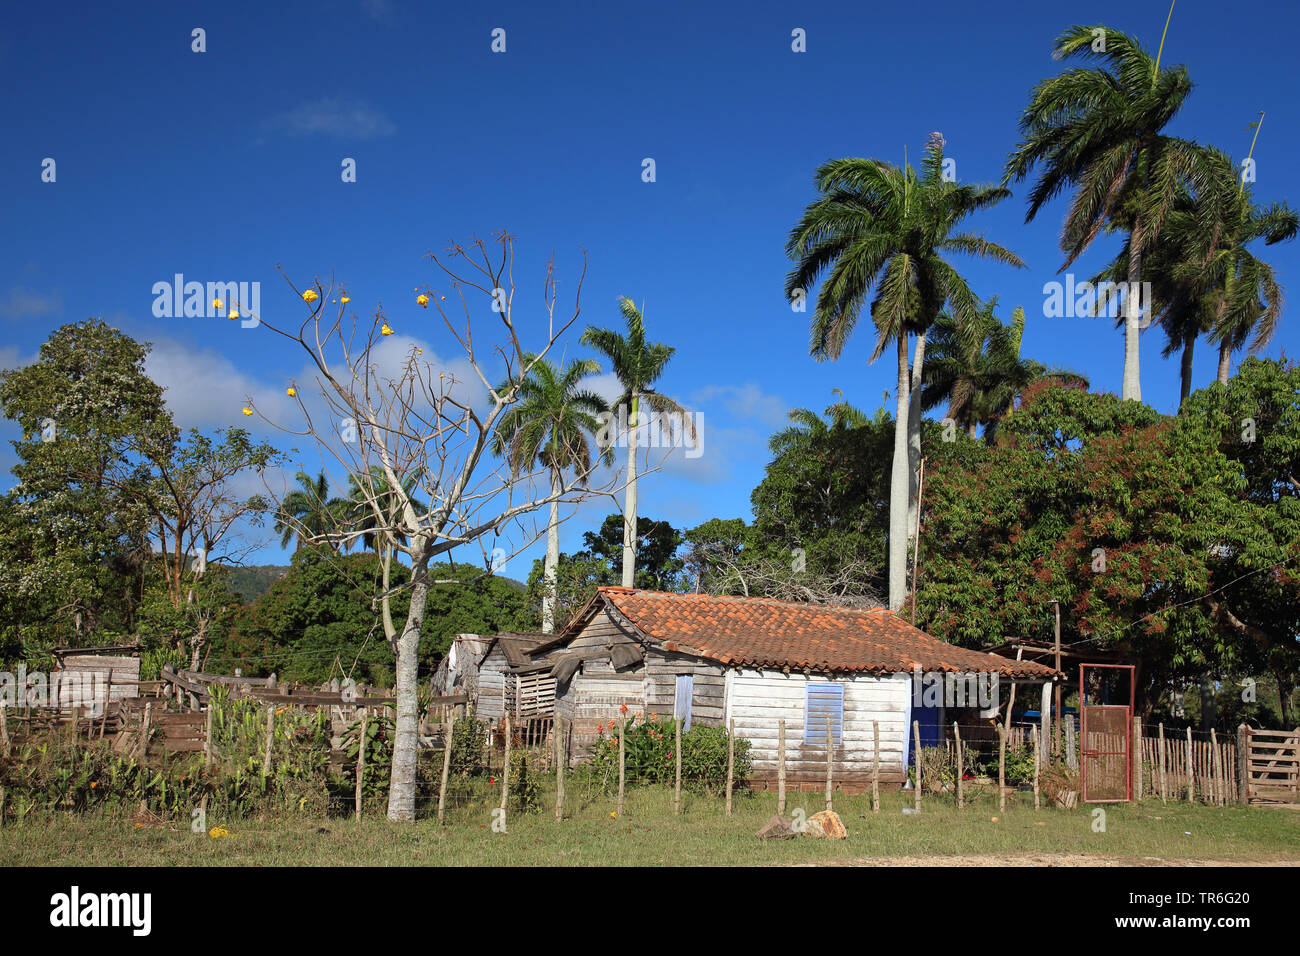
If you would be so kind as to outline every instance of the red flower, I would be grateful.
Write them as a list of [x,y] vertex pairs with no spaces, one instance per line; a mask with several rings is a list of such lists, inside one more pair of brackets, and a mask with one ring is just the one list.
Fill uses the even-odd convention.
[[495,778],[490,776],[489,779],[489,784],[491,785],[495,785]]
[[628,712],[628,708],[626,704],[622,704],[619,709],[622,714],[626,714]]

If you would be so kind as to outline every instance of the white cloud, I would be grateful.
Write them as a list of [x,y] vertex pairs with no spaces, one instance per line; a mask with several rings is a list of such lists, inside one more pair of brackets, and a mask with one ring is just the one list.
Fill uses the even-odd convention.
[[327,97],[299,106],[275,116],[266,122],[268,126],[285,129],[292,133],[306,135],[320,134],[358,139],[365,139],[392,135],[396,130],[395,124],[377,109],[361,100],[332,97]]
[[0,318],[15,320],[57,313],[62,311],[63,305],[61,296],[58,292],[42,293],[24,286],[13,286],[4,297],[0,299]]

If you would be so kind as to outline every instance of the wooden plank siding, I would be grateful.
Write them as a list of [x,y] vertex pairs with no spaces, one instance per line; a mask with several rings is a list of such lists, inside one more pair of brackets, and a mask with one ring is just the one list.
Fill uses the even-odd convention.
[[817,742],[804,743],[807,683],[839,683],[844,689],[842,742],[834,750],[834,779],[837,787],[854,793],[870,786],[873,761],[873,720],[880,724],[880,781],[900,784],[907,778],[906,766],[910,681],[904,676],[849,675],[833,677],[764,671],[741,670],[732,675],[728,718],[735,720],[736,735],[751,741],[752,785],[759,790],[775,788],[777,776],[778,721],[786,721],[786,750],[787,788],[817,790],[825,787],[826,757],[823,728],[815,728]]
[[478,666],[476,716],[481,719],[495,723],[505,716],[505,669],[508,665],[503,651],[499,645],[492,649]]

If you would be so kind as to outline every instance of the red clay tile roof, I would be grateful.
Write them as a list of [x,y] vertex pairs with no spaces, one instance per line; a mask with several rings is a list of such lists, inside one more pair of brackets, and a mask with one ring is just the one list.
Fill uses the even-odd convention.
[[[910,672],[916,665],[925,671],[997,673],[1007,677],[1050,678],[1057,672],[1044,665],[961,648],[929,636],[886,608],[867,610],[805,604],[768,599],[682,594],[610,587],[600,588],[591,610],[603,599],[645,635],[663,643],[667,649],[691,653],[736,666],[848,672]],[[570,627],[574,632],[581,624],[585,612]]]

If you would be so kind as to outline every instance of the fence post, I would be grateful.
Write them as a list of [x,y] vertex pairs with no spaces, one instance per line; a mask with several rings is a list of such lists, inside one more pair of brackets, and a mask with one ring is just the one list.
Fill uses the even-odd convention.
[[826,743],[827,751],[825,796],[826,810],[830,811],[832,807],[833,767],[834,753],[832,723],[832,718],[826,717]]
[[1216,805],[1221,805],[1225,802],[1223,798],[1224,788],[1222,784],[1223,768],[1222,754],[1219,749],[1216,730],[1212,726],[1211,731],[1211,771],[1214,782],[1213,801]]
[[1134,716],[1133,721],[1131,750],[1134,762],[1134,776],[1135,800],[1140,802],[1143,796],[1143,742],[1140,717]]
[[617,812],[618,817],[622,817],[624,812],[625,777],[625,747],[626,717],[620,719],[618,749],[619,769],[619,778]]
[[1236,741],[1237,753],[1237,802],[1244,804],[1248,803],[1248,727],[1244,723],[1238,726]]
[[1191,727],[1189,725],[1186,729],[1187,751],[1186,780],[1187,778],[1187,800],[1189,803],[1194,802],[1194,774],[1193,751],[1193,740]]
[[214,720],[215,702],[209,697],[206,709],[204,752],[204,763],[205,773],[211,769],[213,758],[212,747]]
[[71,720],[70,721],[70,742],[74,747],[78,744],[77,725],[79,718],[80,708],[75,706],[70,709]]
[[275,719],[275,704],[267,704],[267,718],[264,747],[263,776],[269,776],[272,768],[272,757]]
[[1067,718],[1065,727],[1066,749],[1067,763],[1072,770],[1078,770],[1079,768],[1076,751],[1076,739],[1075,724],[1073,718]]
[[778,815],[784,815],[786,806],[786,735],[785,720],[781,719],[778,723],[778,804],[777,811]]
[[914,758],[915,774],[914,809],[919,812],[921,807],[922,769],[920,752],[921,748],[919,730],[919,720],[914,720],[913,724],[914,746]]
[[6,758],[10,756],[11,750],[10,740],[7,725],[6,708],[4,702],[0,700],[0,755]]
[[1160,787],[1162,804],[1167,802],[1166,745],[1163,722],[1158,725],[1159,737],[1159,743],[1158,747]]
[[726,816],[732,816],[732,802],[734,778],[734,718],[729,720],[728,741],[728,756],[726,790]]
[[1035,810],[1040,809],[1040,741],[1039,728],[1035,726],[1031,728],[1031,735],[1034,759],[1034,775],[1033,779],[1034,797],[1034,804]]
[[964,806],[963,775],[963,766],[960,734],[958,724],[954,721],[953,727],[954,733],[954,747],[956,766],[956,785],[957,805],[959,809]]
[[555,813],[557,822],[562,822],[563,816],[564,791],[565,747],[564,722],[562,717],[556,715],[554,724],[556,757],[557,788],[556,807]]
[[999,746],[999,810],[1004,812],[1006,805],[1005,767],[1006,747],[1006,728],[1004,724],[998,724]]
[[444,707],[443,715],[444,719],[444,757],[440,782],[437,815],[439,823],[443,822],[444,817],[445,797],[448,783],[454,733],[454,717],[448,713],[448,709]]
[[366,737],[368,718],[368,710],[363,707],[358,742],[358,759],[356,771],[355,798],[355,815],[358,822],[362,819],[363,791],[363,786],[365,763]]
[[152,702],[146,702],[139,739],[132,751],[132,755],[138,752],[143,757],[147,755],[152,713]]
[[104,709],[101,718],[99,730],[99,738],[102,740],[105,734],[108,714],[109,703],[111,699],[112,677],[112,670],[110,667],[106,683],[104,702]]
[[675,717],[675,775],[674,814],[680,814],[681,792],[681,725],[682,721],[680,717]]
[[501,808],[504,812],[507,808],[510,771],[510,764],[512,737],[510,716],[506,715],[504,719],[505,725],[504,760],[502,775],[502,787]]
[[873,760],[872,783],[872,813],[878,813],[880,809],[879,796],[879,749],[880,741],[878,721],[873,720]]

